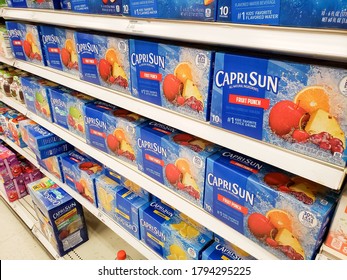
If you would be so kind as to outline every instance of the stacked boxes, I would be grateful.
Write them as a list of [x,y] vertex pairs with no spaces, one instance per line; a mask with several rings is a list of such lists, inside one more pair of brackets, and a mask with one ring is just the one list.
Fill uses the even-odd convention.
[[48,240],[54,247],[56,249],[60,256],[62,256],[88,240],[88,235],[82,206],[61,188],[48,178],[44,178],[29,185],[29,191],[35,207],[35,211],[39,219],[41,228],[42,231]]
[[71,10],[75,12],[86,13],[99,14],[120,15],[122,14],[122,1],[125,2],[122,0],[104,0],[100,1],[80,0],[71,0]]
[[21,8],[25,8],[44,9],[60,9],[60,0],[43,0],[39,1],[35,0],[7,0],[8,6],[10,7]]
[[204,208],[210,213],[225,223],[267,249],[280,258],[297,259],[312,259],[321,243],[334,210],[336,201],[338,197],[336,193],[320,185],[263,163],[251,158],[230,150],[224,149],[207,159]]

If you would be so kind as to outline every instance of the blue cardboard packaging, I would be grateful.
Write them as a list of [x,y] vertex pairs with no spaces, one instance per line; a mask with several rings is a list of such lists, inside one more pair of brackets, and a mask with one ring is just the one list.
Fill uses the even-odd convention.
[[347,15],[346,13],[347,5],[346,1],[336,0],[324,1],[326,0],[281,0],[263,1],[241,0],[218,0],[217,21],[238,23],[251,24],[277,25],[284,26],[319,28],[332,28],[347,29]]
[[31,62],[40,65],[45,66],[39,38],[38,27],[35,25],[23,23],[12,21],[6,21],[6,30],[7,28],[11,47],[15,58],[22,60]]
[[44,168],[44,169],[48,171],[58,179],[64,183],[64,180],[63,171],[61,159],[69,154],[69,152],[65,152],[65,153],[60,154],[44,159],[40,159],[37,155],[37,160],[40,166]]
[[202,252],[202,260],[254,260],[255,258],[248,256],[246,257],[239,254],[232,248],[225,244],[214,241],[213,243]]
[[44,178],[38,181],[28,184],[29,192],[35,206],[35,211],[39,219],[42,232],[58,252],[60,256],[62,256],[88,240],[88,234],[83,212],[82,206],[61,188],[48,178]]
[[114,37],[89,33],[76,32],[75,36],[77,51],[79,59],[80,73],[80,78],[85,81],[128,94],[130,94],[130,77],[129,50],[128,39],[119,37]]
[[39,32],[42,48],[44,55],[45,61],[47,66],[79,77],[78,59],[74,37],[74,30],[72,30],[60,27],[44,25],[40,25],[39,28]]
[[131,77],[132,81],[132,95],[143,100],[163,107],[201,120],[208,120],[209,116],[209,108],[212,83],[210,74],[214,55],[212,51],[197,49],[154,42],[130,39],[130,46]]
[[86,134],[87,143],[111,155],[116,156],[136,166],[137,155],[136,151],[136,135],[135,131],[137,126],[144,122],[146,119],[136,114],[101,101],[97,101],[88,104],[85,108]]
[[44,0],[40,1],[34,0],[7,0],[8,5],[9,7],[20,8],[24,8],[43,9],[61,9],[60,0]]
[[211,106],[211,124],[299,153],[340,166],[345,167],[347,159],[347,118],[345,113],[347,109],[347,69],[337,68],[316,64],[301,63],[275,59],[271,59],[222,53],[217,53],[215,62],[214,75],[214,81]]
[[214,216],[282,259],[313,259],[322,242],[338,197],[336,193],[316,183],[266,164],[231,150],[224,149],[208,158],[206,174],[204,208]]
[[71,9],[75,12],[97,14],[119,15],[123,14],[122,13],[122,0],[100,0],[96,1],[88,0],[71,0]]

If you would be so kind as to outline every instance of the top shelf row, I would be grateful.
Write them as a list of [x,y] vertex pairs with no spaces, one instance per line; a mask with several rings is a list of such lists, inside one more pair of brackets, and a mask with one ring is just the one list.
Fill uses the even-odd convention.
[[186,21],[140,18],[76,13],[60,10],[23,9],[15,8],[1,8],[1,16],[6,19],[17,20],[24,20],[68,27],[126,34],[175,40],[211,45],[251,49],[260,51],[281,53],[282,54],[313,58],[339,62],[347,62],[347,33],[345,30],[329,29],[318,29],[255,25],[235,24],[231,23]]

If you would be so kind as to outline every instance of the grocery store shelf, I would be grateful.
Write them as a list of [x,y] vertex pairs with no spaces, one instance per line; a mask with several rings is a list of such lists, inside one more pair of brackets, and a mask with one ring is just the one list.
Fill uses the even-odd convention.
[[347,260],[347,255],[345,255],[329,247],[324,244],[322,244],[321,249],[321,253],[326,253],[330,255],[335,259],[342,260]]
[[38,167],[43,174],[51,179],[61,187],[75,199],[80,203],[91,213],[125,241],[133,246],[135,244],[136,250],[148,258],[153,260],[158,259],[162,258],[155,253],[148,247],[137,239],[123,228],[116,223],[110,218],[81,196],[57,178],[44,169],[40,167],[38,163],[34,153],[28,148],[21,148],[14,143],[9,139],[2,136],[0,138],[9,145],[15,150],[26,158],[37,167]]
[[[161,199],[172,205],[181,212],[188,214],[190,217],[219,235],[228,240],[253,256],[258,259],[278,259],[275,256],[263,248],[240,233],[234,230],[208,213],[204,209],[192,204],[187,200],[170,189],[162,185],[140,171],[135,167],[117,159],[87,144],[85,140],[71,133],[65,129],[53,124],[30,112],[21,104],[10,98],[2,97],[0,100],[22,113],[26,115],[31,119],[65,140],[82,151],[127,178],[131,178],[131,180],[149,192],[154,194]],[[99,216],[98,217],[109,226],[110,221],[108,217],[92,206],[85,202],[85,200],[66,186],[64,189],[68,192],[94,214]],[[56,179],[53,180],[60,185],[65,186]],[[41,169],[45,175],[51,175],[43,170]],[[117,233],[121,234],[118,228]],[[136,238],[137,246],[139,243]],[[147,253],[140,251],[145,255]]]
[[7,8],[2,8],[1,15],[4,19],[20,20],[57,25],[68,27],[118,33],[183,41],[213,45],[219,45],[243,48],[251,48],[255,50],[268,51],[299,56],[311,57],[342,62],[347,62],[347,37],[345,31],[321,29],[293,28],[219,23],[215,22],[211,23],[203,22],[166,20],[146,19],[116,16],[96,15],[92,15],[62,11]]
[[[42,67],[34,64],[19,60],[0,58],[0,61],[11,65],[55,82],[87,94],[101,100],[108,102],[137,113],[146,117],[166,124],[225,147],[234,150],[295,174],[311,180],[330,188],[337,190],[341,188],[347,170],[342,167],[334,165],[297,153],[231,132],[211,125],[207,122],[200,121],[177,113],[122,93],[110,90],[78,79],[61,71],[54,70],[47,67]],[[7,102],[12,106],[17,106],[18,103],[13,103],[12,99],[6,98]]]

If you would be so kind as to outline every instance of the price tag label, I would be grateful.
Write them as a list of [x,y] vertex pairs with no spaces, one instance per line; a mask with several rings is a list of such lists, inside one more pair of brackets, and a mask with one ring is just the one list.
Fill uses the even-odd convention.
[[136,33],[144,33],[143,26],[144,22],[135,20],[130,20],[128,26],[127,25],[126,30],[127,32]]

